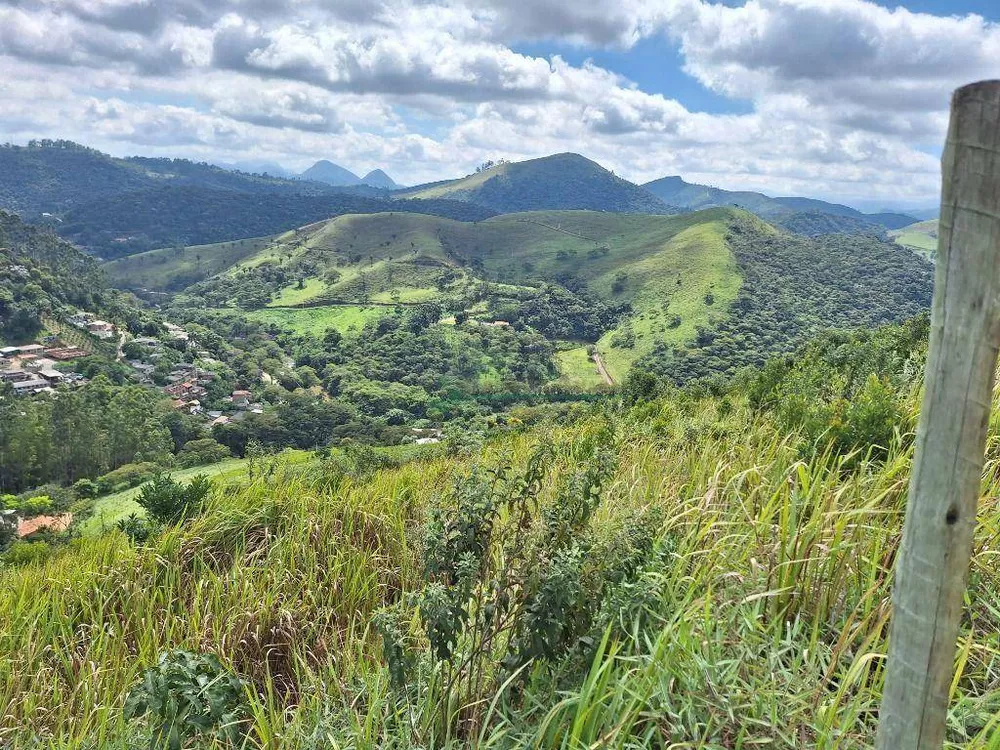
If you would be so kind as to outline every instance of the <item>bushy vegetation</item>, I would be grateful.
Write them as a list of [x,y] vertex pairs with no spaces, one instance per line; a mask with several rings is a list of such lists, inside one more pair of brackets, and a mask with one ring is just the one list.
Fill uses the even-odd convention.
[[83,477],[93,478],[124,465],[142,461],[165,461],[170,455],[172,446],[170,433],[164,422],[164,409],[161,395],[140,386],[115,387],[105,378],[97,378],[78,390],[63,391],[50,398],[17,398],[0,388],[0,491],[18,491],[48,482],[71,483]]
[[693,342],[684,346],[659,345],[637,364],[681,383],[697,379],[733,374],[742,366],[759,366],[775,353],[790,352],[825,329],[865,329],[902,321],[929,309],[933,286],[933,268],[925,260],[892,244],[870,237],[851,235],[832,235],[814,239],[765,231],[755,221],[733,221],[727,240],[737,260],[744,281],[726,317],[698,331]]
[[[155,533],[138,547],[117,531],[57,552],[42,561],[0,572],[0,704],[5,706],[0,739],[17,747],[43,737],[53,746],[91,748],[148,739],[183,714],[216,743],[250,747],[696,747],[865,748],[872,743],[883,676],[893,561],[899,542],[918,393],[898,395],[893,434],[877,452],[840,446],[836,434],[820,444],[809,422],[789,423],[780,408],[788,394],[815,392],[835,399],[875,377],[906,383],[919,366],[925,323],[858,336],[832,335],[722,397],[675,390],[646,375],[629,384],[627,404],[603,403],[569,422],[509,430],[470,454],[378,466],[361,453],[323,471],[293,472],[279,463],[241,487],[211,492],[201,513]],[[1000,626],[992,562],[1000,512],[993,423],[948,730],[948,748],[990,748],[998,738]],[[196,674],[211,675],[221,694],[194,704]],[[149,695],[182,711],[141,711]],[[811,419],[843,420],[843,413],[818,409]],[[222,725],[239,727],[235,739],[216,732]]]

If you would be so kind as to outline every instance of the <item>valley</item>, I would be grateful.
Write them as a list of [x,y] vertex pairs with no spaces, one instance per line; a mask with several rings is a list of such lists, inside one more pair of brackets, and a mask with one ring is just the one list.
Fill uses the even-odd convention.
[[[421,578],[433,549],[415,539],[458,508],[526,545],[506,569],[527,613],[567,579],[573,595],[541,651],[501,634],[504,664],[482,663],[485,696],[511,665],[535,663],[538,673],[521,684],[542,705],[555,706],[548,668],[575,670],[600,655],[602,638],[648,662],[647,641],[630,641],[615,619],[689,613],[694,601],[641,593],[654,578],[688,590],[690,577],[665,565],[675,549],[695,550],[707,532],[731,538],[693,572],[705,584],[736,568],[744,572],[739,597],[755,597],[724,626],[748,642],[756,636],[739,623],[828,606],[818,599],[761,596],[792,560],[777,556],[762,573],[762,534],[851,534],[852,545],[881,547],[893,529],[847,531],[829,505],[833,496],[846,517],[877,517],[868,492],[898,493],[891,462],[909,460],[915,382],[922,371],[933,268],[912,238],[930,236],[931,223],[889,229],[897,217],[682,183],[663,199],[574,154],[487,165],[467,178],[394,191],[362,184],[298,186],[269,176],[225,176],[205,164],[173,166],[183,180],[158,190],[133,189],[135,162],[66,149],[70,158],[129,175],[108,178],[113,196],[84,204],[67,188],[65,210],[33,225],[14,213],[0,212],[0,415],[0,627],[15,633],[40,614],[23,594],[45,570],[46,597],[63,585],[59,607],[77,608],[76,571],[123,580],[88,611],[136,634],[145,652],[194,641],[221,652],[237,672],[280,699],[237,725],[296,734],[319,706],[302,697],[330,681],[329,664],[316,655],[338,638],[354,651],[336,666],[361,681],[381,680],[368,715],[342,685],[324,699],[344,715],[394,733],[392,675],[400,670],[421,685],[421,715],[406,718],[416,735],[434,742],[466,725],[434,711],[427,686],[392,638],[419,652],[430,636],[399,635],[424,618],[439,581]],[[97,731],[123,737],[131,724],[115,706],[140,672],[118,641],[79,640],[46,621],[14,654],[0,652],[0,702],[31,693],[40,704],[83,682],[73,674],[25,681],[47,669],[40,648],[79,648],[108,675],[86,701],[36,716],[15,710],[17,729],[0,728],[0,740],[54,732],[74,743]],[[249,633],[249,621],[265,623],[268,643],[289,627],[278,677]],[[752,525],[734,514],[745,483],[773,501]],[[802,527],[781,516],[802,481],[815,488]],[[505,717],[522,742],[540,742],[537,717]],[[510,529],[492,507],[522,507],[526,525]],[[135,624],[155,611],[167,629],[162,637]],[[790,688],[774,700],[813,701],[815,690]],[[842,720],[867,727],[863,704],[851,703]],[[839,595],[855,600],[871,586],[850,580]],[[440,669],[453,669],[443,651],[418,657]],[[598,734],[640,731],[616,718]],[[838,571],[855,559],[844,552],[827,557]],[[325,167],[317,172],[334,181],[360,179]],[[722,608],[735,590],[696,604]],[[464,628],[490,627],[473,609]],[[808,668],[812,685],[830,653]],[[193,616],[183,601],[197,601],[206,619]],[[857,661],[839,660],[836,669],[857,672]],[[618,615],[603,611],[607,601],[623,601]]]

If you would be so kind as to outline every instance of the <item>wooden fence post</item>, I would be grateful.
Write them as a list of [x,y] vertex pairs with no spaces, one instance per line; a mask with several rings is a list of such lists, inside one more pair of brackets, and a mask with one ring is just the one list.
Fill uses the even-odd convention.
[[994,376],[1000,342],[1000,80],[968,85],[954,92],[948,136],[943,157],[943,185],[932,321],[923,400],[893,598],[894,608],[877,745],[880,750],[940,750],[943,746],[950,684],[954,673],[956,646],[980,490]]

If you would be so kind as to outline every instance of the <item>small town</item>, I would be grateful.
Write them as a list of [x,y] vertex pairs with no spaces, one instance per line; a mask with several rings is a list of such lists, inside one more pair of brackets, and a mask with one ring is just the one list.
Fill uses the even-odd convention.
[[[0,348],[0,384],[9,383],[15,396],[20,396],[54,393],[57,387],[73,388],[86,384],[90,379],[73,369],[74,362],[95,353],[95,346],[118,338],[117,360],[130,369],[132,379],[137,383],[158,388],[170,400],[171,408],[189,415],[202,417],[212,427],[243,419],[246,415],[264,413],[264,404],[254,401],[250,390],[237,389],[217,400],[220,408],[208,408],[209,386],[218,376],[209,367],[218,363],[207,350],[197,349],[197,343],[189,333],[181,327],[171,323],[164,323],[166,334],[161,338],[146,336],[133,337],[110,322],[99,319],[92,313],[78,312],[66,317],[65,322],[85,335],[81,345],[66,343],[56,334],[31,343]],[[156,364],[164,355],[164,347],[169,342],[181,346],[194,362],[178,362],[165,377],[166,383],[158,387],[153,381]],[[126,357],[126,349],[140,356]]]

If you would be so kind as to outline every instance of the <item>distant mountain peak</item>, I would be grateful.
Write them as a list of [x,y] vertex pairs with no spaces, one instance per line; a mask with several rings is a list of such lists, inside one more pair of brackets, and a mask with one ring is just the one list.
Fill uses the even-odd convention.
[[302,179],[312,180],[338,186],[349,186],[361,183],[361,179],[352,172],[326,159],[318,161],[300,175]]
[[372,187],[387,189],[392,190],[400,187],[388,174],[381,169],[377,168],[369,172],[362,178],[361,182]]

